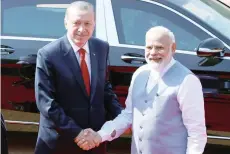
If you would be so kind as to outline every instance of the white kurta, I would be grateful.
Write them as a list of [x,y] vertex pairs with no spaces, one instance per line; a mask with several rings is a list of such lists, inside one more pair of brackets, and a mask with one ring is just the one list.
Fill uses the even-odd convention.
[[[129,90],[128,96],[126,102],[126,107],[118,117],[111,121],[105,123],[99,133],[102,137],[103,141],[107,140],[110,141],[118,137],[128,128],[132,125],[133,132],[132,143],[132,154],[139,153],[152,153],[157,154],[160,152],[161,154],[168,153],[167,151],[175,151],[171,154],[201,154],[203,151],[207,140],[204,111],[204,103],[202,91],[202,87],[198,78],[187,69],[173,59],[170,63],[160,75],[152,71],[148,65],[142,66],[134,73]],[[116,135],[112,138],[111,133],[116,129]]]

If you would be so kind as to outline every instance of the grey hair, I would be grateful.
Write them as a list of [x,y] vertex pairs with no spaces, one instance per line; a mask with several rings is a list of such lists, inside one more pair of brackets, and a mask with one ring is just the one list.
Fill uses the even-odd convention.
[[65,19],[69,18],[68,17],[69,10],[74,9],[82,11],[90,11],[94,12],[94,7],[91,3],[84,1],[76,1],[72,3],[71,3],[67,9],[66,8]]
[[175,44],[175,37],[172,31],[171,31],[167,28],[163,26],[156,26],[151,28],[147,31],[146,35],[146,37],[148,33],[153,32],[162,32],[162,33],[167,35],[167,37],[168,35],[171,40],[173,44],[174,42]]

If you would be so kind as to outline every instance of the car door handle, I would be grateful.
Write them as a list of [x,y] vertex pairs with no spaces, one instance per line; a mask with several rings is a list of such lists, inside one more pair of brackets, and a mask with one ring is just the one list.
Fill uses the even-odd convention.
[[14,53],[15,51],[13,48],[5,45],[1,45],[1,55],[6,55]]
[[203,88],[203,93],[204,97],[217,97],[219,93],[217,89],[215,89]]
[[121,58],[124,62],[129,63],[133,63],[142,64],[146,63],[146,61],[143,55],[132,53],[127,53],[123,55],[122,54]]
[[220,79],[216,76],[207,75],[201,74],[195,75],[198,77],[202,80],[202,79],[209,80],[216,80]]

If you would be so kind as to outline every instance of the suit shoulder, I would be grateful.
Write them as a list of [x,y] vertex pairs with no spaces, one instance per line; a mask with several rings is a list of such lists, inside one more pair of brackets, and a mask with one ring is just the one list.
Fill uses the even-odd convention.
[[93,37],[91,38],[93,42],[101,45],[108,46],[109,46],[109,43],[103,40]]
[[140,66],[134,73],[138,74],[144,71],[148,71],[147,70],[149,71],[150,70],[148,64],[147,64]]
[[176,61],[176,63],[175,72],[176,72],[178,76],[185,77],[188,75],[192,75],[190,74],[195,75],[192,71],[182,64],[180,62]]
[[176,62],[181,69],[184,69],[182,70],[188,73],[192,73],[190,69],[185,66],[178,61],[176,61]]
[[61,44],[62,38],[60,38],[58,39],[53,41],[49,43],[43,47],[39,49],[38,53],[43,55],[48,58],[48,57],[53,55],[57,53],[61,48]]
[[177,62],[173,65],[168,74],[170,76],[177,76],[169,79],[169,80],[179,84],[183,83],[183,82],[188,76],[192,76],[198,79],[199,79],[192,71],[182,64],[180,62],[176,61]]
[[150,70],[148,64],[144,64],[146,65],[143,65],[136,70],[133,75],[133,78],[135,78],[141,74],[145,72],[149,72]]

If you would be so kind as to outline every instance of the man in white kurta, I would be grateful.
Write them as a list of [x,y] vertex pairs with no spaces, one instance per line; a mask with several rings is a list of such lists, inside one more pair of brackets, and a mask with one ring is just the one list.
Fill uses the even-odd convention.
[[126,102],[126,107],[121,114],[112,121],[106,122],[98,133],[97,136],[101,142],[110,141],[118,137],[131,127],[133,132],[132,139],[131,154],[202,154],[207,141],[206,129],[205,124],[204,103],[201,82],[192,72],[177,61],[173,57],[176,48],[175,39],[173,33],[164,27],[158,26],[150,29],[146,34],[146,41],[145,56],[147,64],[137,69],[132,78]]

